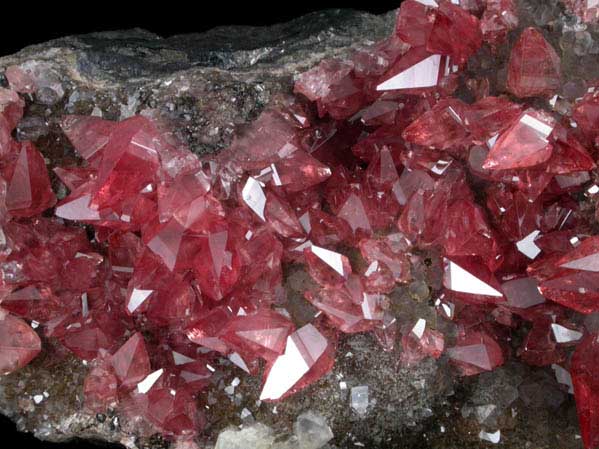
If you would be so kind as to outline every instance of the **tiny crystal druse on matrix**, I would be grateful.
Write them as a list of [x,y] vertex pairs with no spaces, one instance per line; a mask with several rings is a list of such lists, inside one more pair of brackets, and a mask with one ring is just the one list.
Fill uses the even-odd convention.
[[[30,363],[42,349],[42,340],[57,342],[90,365],[84,388],[86,409],[100,414],[114,407],[122,417],[169,438],[188,439],[201,432],[206,418],[202,401],[219,360],[227,358],[250,376],[262,376],[261,401],[280,401],[324,377],[334,366],[337,342],[343,333],[373,332],[384,351],[396,351],[401,365],[410,367],[424,359],[447,357],[458,375],[469,376],[492,370],[514,357],[534,366],[559,365],[571,375],[584,445],[589,449],[599,446],[599,329],[583,318],[599,311],[599,239],[595,214],[580,201],[599,192],[594,183],[599,135],[599,97],[590,78],[568,108],[558,107],[573,88],[563,80],[560,57],[542,29],[520,27],[516,0],[405,0],[399,8],[395,32],[385,40],[355,51],[348,60],[327,60],[297,77],[292,95],[278,97],[218,155],[196,158],[151,111],[117,123],[90,116],[63,116],[61,127],[80,158],[78,164],[57,167],[49,174],[43,155],[31,142],[14,140],[13,132],[23,115],[26,95],[37,91],[36,77],[16,65],[5,70],[9,88],[0,89],[0,373],[10,373]],[[394,312],[390,293],[413,280],[423,263],[439,266],[439,285],[431,285],[438,320],[406,318]],[[288,309],[283,267],[294,265],[306,271],[311,279],[301,300],[313,305],[314,317],[300,324]],[[471,71],[468,61],[478,52],[509,52],[503,84]],[[585,22],[598,21],[599,9],[589,1],[564,0],[564,7]],[[58,201],[52,187],[52,178],[63,184],[70,193]]]

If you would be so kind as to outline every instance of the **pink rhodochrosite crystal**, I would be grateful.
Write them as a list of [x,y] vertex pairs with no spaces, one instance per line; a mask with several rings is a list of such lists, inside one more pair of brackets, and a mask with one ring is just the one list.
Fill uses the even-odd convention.
[[227,346],[247,360],[252,360],[258,357],[268,361],[276,358],[283,353],[288,335],[294,330],[293,323],[283,316],[265,308],[250,316],[244,315],[230,319],[219,334],[221,339],[225,342]]
[[401,363],[406,366],[411,366],[417,363],[427,357],[432,357],[436,359],[440,357],[444,350],[444,337],[442,333],[436,330],[428,328],[426,320],[420,319],[412,326],[408,326],[405,330],[402,337],[402,353],[400,359]]
[[334,354],[331,350],[332,346],[325,336],[312,324],[308,324],[287,337],[287,341],[284,354],[280,356],[269,365],[266,370],[263,389],[259,399],[264,400],[276,400],[302,388],[317,380],[331,369],[334,361]]
[[6,374],[12,372],[26,365],[37,356],[41,349],[41,342],[39,337],[36,333],[26,322],[19,318],[9,315],[4,312],[4,316],[0,317],[0,374]]
[[112,367],[120,383],[123,388],[130,388],[136,385],[148,375],[150,371],[150,363],[143,336],[139,333],[135,333],[112,357],[111,362]]
[[[584,74],[573,80],[561,66],[559,48],[547,31],[557,25],[522,29],[519,4],[513,0],[462,1],[406,0],[401,5],[391,37],[363,46],[341,59],[324,60],[297,76],[287,95],[276,95],[254,121],[238,128],[226,150],[199,158],[177,139],[169,126],[150,111],[116,122],[91,116],[67,115],[57,122],[70,144],[60,164],[42,142],[17,141],[17,128],[41,79],[18,65],[5,72],[9,88],[0,88],[0,373],[10,373],[28,364],[41,350],[41,335],[90,365],[83,387],[86,410],[102,414],[110,407],[139,427],[185,443],[201,432],[210,413],[211,392],[223,380],[222,368],[261,379],[260,396],[252,400],[278,401],[316,384],[334,368],[337,344],[366,332],[406,370],[424,361],[449,365],[457,376],[474,376],[517,360],[533,367],[570,367],[585,449],[599,446],[599,388],[595,367],[599,344],[592,324],[599,309],[599,238],[597,234],[597,149],[599,145],[599,84]],[[597,22],[598,3],[564,0],[564,5],[587,22]],[[579,38],[580,23],[563,28]]]
[[118,380],[111,367],[106,362],[106,358],[100,357],[96,366],[91,369],[85,379],[83,390],[85,398],[85,407],[94,412],[100,413],[104,412],[107,408],[116,406],[118,402]]

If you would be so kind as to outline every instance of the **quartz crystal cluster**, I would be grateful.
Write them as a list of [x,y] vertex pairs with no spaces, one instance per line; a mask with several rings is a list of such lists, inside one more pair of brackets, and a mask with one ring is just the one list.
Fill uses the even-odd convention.
[[[515,0],[406,0],[400,5],[395,32],[385,40],[355,51],[348,60],[325,60],[296,79],[292,95],[276,97],[255,121],[238,130],[228,150],[198,159],[152,111],[116,123],[92,116],[64,116],[60,125],[79,158],[49,171],[43,155],[31,142],[14,140],[13,131],[23,115],[26,95],[38,89],[35,77],[17,66],[5,71],[10,89],[0,89],[0,372],[8,373],[25,366],[52,340],[90,364],[84,387],[86,408],[98,414],[114,407],[122,417],[171,438],[188,439],[202,431],[205,418],[202,404],[218,361],[227,359],[249,375],[262,377],[261,401],[279,401],[318,381],[334,367],[337,340],[347,333],[373,332],[384,351],[398,351],[398,365],[410,367],[426,358],[447,358],[458,375],[469,376],[496,369],[513,357],[535,366],[557,366],[571,374],[584,444],[588,449],[599,447],[599,334],[594,326],[585,326],[584,316],[599,312],[599,240],[596,213],[580,200],[599,193],[595,163],[599,141],[599,98],[594,80],[585,80],[587,90],[565,110],[554,107],[565,91],[559,55],[541,28],[520,27]],[[414,320],[396,312],[391,293],[414,280],[423,265],[438,273],[438,283],[430,282],[431,314]],[[503,85],[497,85],[468,66],[478,52],[509,52]],[[288,267],[305,270],[309,278],[301,299],[313,312],[309,320],[294,317],[286,285]],[[597,2],[564,1],[565,7],[587,22],[597,21]],[[57,200],[57,186],[70,192]]]

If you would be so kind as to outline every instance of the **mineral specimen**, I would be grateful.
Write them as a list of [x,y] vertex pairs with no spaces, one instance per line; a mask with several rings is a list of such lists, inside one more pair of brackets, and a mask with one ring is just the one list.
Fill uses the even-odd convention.
[[[9,87],[0,90],[0,373],[10,373],[27,365],[42,350],[42,341],[57,343],[91,366],[83,387],[86,409],[99,414],[113,408],[147,435],[159,433],[183,446],[202,433],[211,407],[201,407],[224,360],[231,361],[247,375],[263,379],[258,401],[280,402],[319,381],[334,368],[337,347],[344,334],[372,333],[386,353],[402,342],[397,364],[405,367],[447,359],[459,376],[491,372],[515,358],[535,367],[553,366],[557,373],[569,366],[585,448],[599,447],[599,385],[592,374],[597,352],[597,330],[582,318],[599,311],[599,237],[593,235],[598,215],[583,198],[596,194],[597,103],[596,80],[582,73],[587,90],[578,97],[562,72],[560,56],[541,26],[520,29],[517,1],[462,2],[405,0],[399,9],[394,33],[385,40],[357,50],[347,59],[326,59],[296,78],[292,96],[277,97],[220,152],[196,157],[152,109],[117,122],[93,116],[66,115],[59,124],[78,156],[49,172],[42,150],[13,132],[22,122],[26,97],[48,89],[61,96],[51,78],[27,66],[11,66],[4,73]],[[308,412],[297,419],[294,436],[282,445],[317,449],[334,437],[323,418]],[[271,447],[276,443],[272,428],[257,424],[220,433],[216,448]],[[505,52],[505,78],[489,81],[488,69],[475,72],[481,58]],[[369,385],[351,386],[350,407],[364,419],[371,406]],[[586,22],[596,21],[597,5],[563,2]],[[293,298],[288,287],[292,271],[305,275],[302,295]],[[407,288],[415,302],[432,297],[430,305],[403,305],[394,292]],[[502,432],[480,430],[480,439],[498,444]],[[426,277],[424,265],[438,275]],[[297,313],[297,301],[309,312]],[[233,394],[239,379],[226,390]],[[404,313],[410,307],[420,316]]]

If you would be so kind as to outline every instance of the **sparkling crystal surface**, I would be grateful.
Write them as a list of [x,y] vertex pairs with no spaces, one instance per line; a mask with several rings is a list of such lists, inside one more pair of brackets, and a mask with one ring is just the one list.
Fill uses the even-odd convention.
[[[43,79],[22,66],[10,66],[5,74],[7,88],[0,88],[0,374],[13,373],[33,360],[47,341],[85,361],[89,370],[83,386],[85,410],[103,415],[110,408],[150,431],[183,443],[201,434],[225,366],[244,376],[261,378],[260,395],[251,401],[275,402],[325,383],[338,357],[337,347],[357,334],[369,333],[403,370],[427,363],[448,364],[454,376],[475,376],[518,361],[536,368],[554,366],[571,375],[585,449],[599,445],[599,385],[594,374],[599,344],[592,323],[599,310],[599,239],[597,231],[597,149],[599,142],[599,99],[597,81],[582,73],[574,80],[567,71],[569,38],[579,41],[598,18],[599,3],[564,0],[565,9],[579,16],[575,25],[538,22],[535,29],[514,0],[407,0],[402,2],[391,37],[356,47],[352,53],[316,63],[288,84],[289,96],[272,99],[252,122],[239,127],[224,150],[197,158],[163,119],[146,110],[118,122],[85,115],[66,115],[57,122],[65,139],[46,149],[44,138],[29,142],[20,130],[33,97],[44,91]],[[291,445],[326,444],[333,435],[319,416],[307,414],[300,418]],[[362,420],[374,404],[374,386],[354,384],[348,394],[348,406]],[[238,444],[238,434],[259,433],[270,448],[275,438],[267,428],[244,427],[242,431],[224,431],[216,447]],[[58,164],[53,147],[69,141]],[[484,430],[480,438],[496,443],[497,434]],[[555,33],[563,28],[564,38],[555,46]]]

